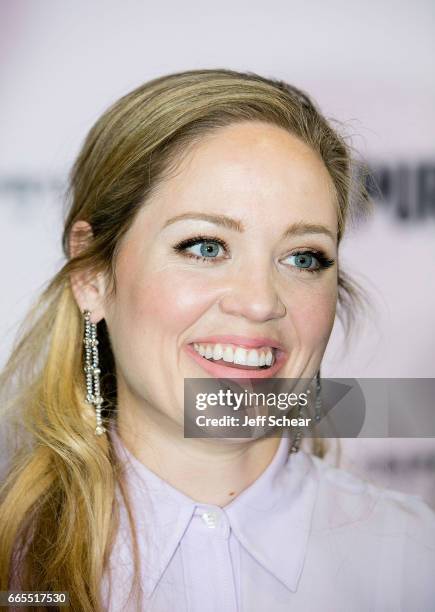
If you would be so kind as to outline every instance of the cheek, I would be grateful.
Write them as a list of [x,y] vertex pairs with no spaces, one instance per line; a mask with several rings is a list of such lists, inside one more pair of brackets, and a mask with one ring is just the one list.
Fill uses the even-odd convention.
[[327,344],[335,319],[337,299],[337,287],[332,285],[320,287],[315,291],[309,290],[301,291],[291,307],[291,317],[300,339],[304,344],[316,346],[321,342],[324,347]]
[[151,276],[146,284],[136,283],[130,287],[128,302],[131,318],[144,329],[148,328],[151,336],[154,332],[158,335],[172,335],[176,333],[181,333],[197,320],[210,305],[211,296],[210,292],[200,279],[191,278],[185,274],[175,274],[168,271]]

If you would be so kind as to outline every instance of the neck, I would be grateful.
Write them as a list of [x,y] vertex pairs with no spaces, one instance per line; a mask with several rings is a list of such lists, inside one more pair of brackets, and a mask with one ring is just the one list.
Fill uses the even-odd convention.
[[212,504],[223,507],[229,503],[258,478],[269,465],[278,449],[280,438],[263,437],[256,439],[241,439],[184,438],[183,427],[171,421],[164,415],[152,409],[133,408],[129,404],[128,409],[118,407],[117,433],[128,450],[144,465],[162,479],[198,503]]

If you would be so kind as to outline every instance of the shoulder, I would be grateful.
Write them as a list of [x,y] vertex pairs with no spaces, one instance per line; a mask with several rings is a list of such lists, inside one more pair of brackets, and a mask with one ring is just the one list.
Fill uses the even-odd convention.
[[[384,533],[401,533],[413,538],[424,537],[425,542],[435,550],[435,512],[420,496],[408,494],[377,485],[342,468],[333,467],[324,460],[316,456],[309,455],[319,484],[318,495],[318,503],[322,505],[328,519],[328,525],[339,527],[357,521],[361,523],[378,527]],[[329,515],[332,510],[333,516]]]
[[435,601],[435,582],[433,576],[435,564],[435,512],[420,496],[412,495],[376,485],[343,469],[330,466],[326,461],[314,456],[310,456],[318,481],[318,491],[313,523],[313,536],[319,544],[335,551],[342,560],[352,561],[351,565],[363,575],[371,565],[374,579],[378,572],[384,577],[380,588],[388,590],[389,583],[392,591],[399,587],[401,601],[407,601],[411,594],[423,605],[420,609],[425,609],[426,601]]
[[404,493],[377,485],[342,468],[333,467],[327,461],[306,453],[305,459],[310,463],[310,472],[317,483],[317,491],[311,525],[308,555],[312,566],[325,568],[324,572],[337,587],[357,594],[367,605],[364,609],[388,610],[399,609],[431,610],[435,599],[435,512],[421,497]]

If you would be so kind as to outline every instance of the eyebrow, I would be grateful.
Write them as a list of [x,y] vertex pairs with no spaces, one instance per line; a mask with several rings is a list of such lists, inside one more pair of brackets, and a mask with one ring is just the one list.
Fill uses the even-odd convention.
[[[240,221],[227,216],[196,212],[187,212],[168,219],[163,228],[180,221],[185,220],[204,220],[240,233],[244,232],[244,226]],[[284,232],[282,238],[285,238],[307,234],[323,234],[327,235],[335,242],[337,236],[326,226],[321,224],[299,221],[291,224]]]

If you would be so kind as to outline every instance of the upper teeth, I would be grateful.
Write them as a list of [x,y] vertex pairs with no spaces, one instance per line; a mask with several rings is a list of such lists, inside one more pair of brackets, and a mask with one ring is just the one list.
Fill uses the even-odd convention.
[[241,365],[255,366],[259,367],[264,365],[268,366],[272,365],[274,358],[274,349],[270,347],[266,347],[259,349],[247,349],[236,345],[208,344],[194,343],[193,347],[200,355],[208,359],[218,360],[222,359],[227,362],[230,362]]

